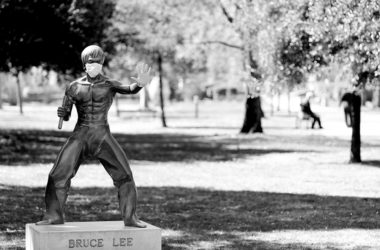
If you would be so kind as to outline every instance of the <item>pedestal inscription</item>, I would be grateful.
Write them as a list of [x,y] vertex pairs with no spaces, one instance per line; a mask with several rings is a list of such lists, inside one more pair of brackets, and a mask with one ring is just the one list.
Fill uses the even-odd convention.
[[70,222],[60,225],[38,226],[34,224],[26,224],[26,250],[64,250],[77,249],[118,250],[122,249],[135,250],[161,250],[161,231],[159,228],[146,223],[148,227],[144,228],[125,227],[122,221],[102,221],[98,222]]

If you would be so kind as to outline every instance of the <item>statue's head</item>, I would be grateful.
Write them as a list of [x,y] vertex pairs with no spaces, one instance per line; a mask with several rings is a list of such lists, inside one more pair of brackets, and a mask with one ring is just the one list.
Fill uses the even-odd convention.
[[90,45],[83,50],[81,54],[81,58],[84,68],[86,72],[91,78],[95,77],[101,73],[103,64],[105,59],[105,55],[103,51],[99,46],[95,45]]
[[83,65],[87,64],[88,63],[97,63],[103,65],[105,58],[105,54],[104,52],[99,46],[95,45],[90,45],[83,50],[81,54],[81,58]]

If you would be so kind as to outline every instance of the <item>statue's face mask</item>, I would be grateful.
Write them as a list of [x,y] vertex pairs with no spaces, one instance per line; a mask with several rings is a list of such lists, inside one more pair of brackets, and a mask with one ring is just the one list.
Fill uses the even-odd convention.
[[102,64],[96,63],[86,63],[85,66],[85,71],[89,76],[93,78],[94,77],[95,77],[99,74],[101,73],[102,69]]

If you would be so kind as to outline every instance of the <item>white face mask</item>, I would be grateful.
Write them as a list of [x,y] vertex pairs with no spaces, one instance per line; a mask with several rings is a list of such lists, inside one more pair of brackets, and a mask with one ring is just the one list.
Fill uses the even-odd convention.
[[85,66],[86,70],[85,70],[88,75],[93,78],[94,77],[95,77],[99,74],[101,73],[102,69],[102,65],[98,63],[86,63]]

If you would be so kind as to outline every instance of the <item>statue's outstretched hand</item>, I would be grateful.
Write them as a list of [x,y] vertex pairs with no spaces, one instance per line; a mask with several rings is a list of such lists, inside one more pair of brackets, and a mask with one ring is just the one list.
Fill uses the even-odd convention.
[[136,70],[138,74],[137,78],[133,77],[131,77],[132,79],[136,81],[138,86],[140,87],[144,87],[148,84],[149,84],[152,78],[150,74],[151,67],[144,63],[140,63],[136,66]]

